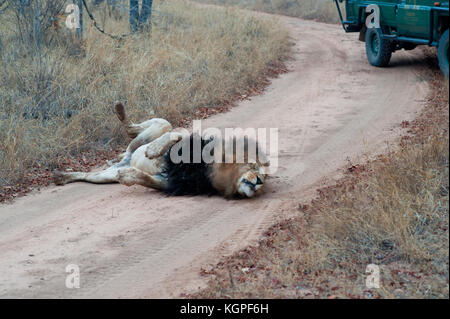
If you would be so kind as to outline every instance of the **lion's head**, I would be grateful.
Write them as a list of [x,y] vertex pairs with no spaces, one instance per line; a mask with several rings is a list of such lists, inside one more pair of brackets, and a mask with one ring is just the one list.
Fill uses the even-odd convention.
[[241,174],[237,180],[235,188],[237,193],[241,196],[249,198],[253,197],[261,192],[263,188],[266,177],[263,170],[263,167],[259,167],[256,163],[254,166],[250,168],[242,174]]
[[[197,195],[202,194],[211,195],[217,193],[221,194],[229,198],[251,198],[261,193],[266,179],[266,169],[269,165],[265,158],[265,154],[259,151],[257,142],[251,144],[247,138],[243,138],[243,152],[238,157],[237,150],[237,138],[233,138],[231,145],[234,148],[228,149],[224,143],[220,149],[222,157],[221,161],[206,162],[204,154],[210,154],[214,159],[214,147],[208,147],[215,141],[210,138],[204,138],[192,133],[184,142],[188,147],[189,156],[188,161],[174,161],[172,158],[172,150],[168,151],[165,156],[166,163],[163,175],[167,176],[168,186],[165,192],[171,195]],[[200,161],[194,162],[194,152],[190,151],[195,149],[195,141],[202,147],[197,152],[201,153]],[[183,155],[183,147],[177,147],[175,154],[180,157]],[[256,149],[249,153],[249,145],[253,145]]]

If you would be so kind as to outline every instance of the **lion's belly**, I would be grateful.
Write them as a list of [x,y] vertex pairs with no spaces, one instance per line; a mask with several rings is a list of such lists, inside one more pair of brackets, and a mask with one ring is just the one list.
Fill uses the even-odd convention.
[[161,174],[164,164],[164,156],[158,158],[152,159],[148,159],[145,155],[146,148],[148,147],[148,143],[138,148],[133,154],[131,159],[130,166],[134,167],[145,172],[150,175],[156,175]]

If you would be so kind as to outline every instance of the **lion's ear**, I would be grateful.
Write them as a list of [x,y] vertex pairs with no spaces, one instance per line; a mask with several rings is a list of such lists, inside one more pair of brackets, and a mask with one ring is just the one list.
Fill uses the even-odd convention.
[[260,166],[265,167],[269,167],[270,165],[270,159],[269,161],[266,157],[260,158],[262,157],[258,157],[257,160],[257,162]]
[[263,175],[265,176],[263,177],[267,177],[269,174],[268,175],[269,166],[264,166],[264,165],[259,168],[259,173]]

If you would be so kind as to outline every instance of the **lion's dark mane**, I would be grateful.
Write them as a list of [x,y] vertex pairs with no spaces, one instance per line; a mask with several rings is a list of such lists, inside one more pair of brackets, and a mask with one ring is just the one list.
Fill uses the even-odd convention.
[[[217,192],[212,185],[210,179],[210,171],[211,167],[210,164],[204,162],[202,158],[200,163],[193,163],[193,147],[194,139],[201,139],[201,151],[212,139],[204,139],[197,135],[191,134],[190,139],[190,162],[186,163],[182,162],[178,163],[173,163],[170,157],[170,155],[172,148],[165,154],[165,167],[164,172],[167,176],[168,182],[168,186],[165,190],[165,193],[169,195],[179,196],[186,195],[215,195]],[[178,153],[181,157],[182,151],[181,147]]]

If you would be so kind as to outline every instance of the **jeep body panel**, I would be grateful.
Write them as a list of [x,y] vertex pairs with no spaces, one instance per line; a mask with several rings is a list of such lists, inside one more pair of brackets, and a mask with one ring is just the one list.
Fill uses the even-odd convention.
[[438,2],[431,0],[385,0],[381,1],[371,0],[346,0],[345,6],[346,12],[345,28],[347,32],[358,32],[364,29],[367,16],[366,6],[376,4],[380,9],[380,23],[384,33],[400,39],[400,41],[411,42],[418,44],[426,44],[436,46],[438,43],[441,35],[448,29],[449,15],[449,2]]

